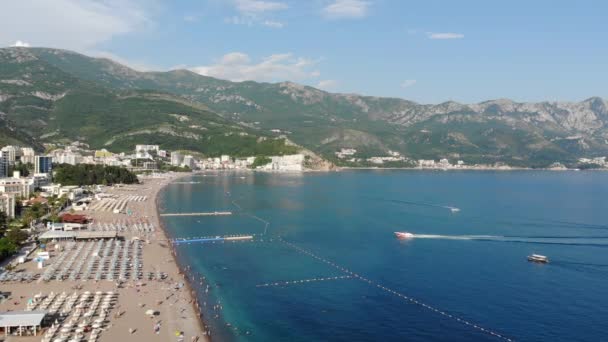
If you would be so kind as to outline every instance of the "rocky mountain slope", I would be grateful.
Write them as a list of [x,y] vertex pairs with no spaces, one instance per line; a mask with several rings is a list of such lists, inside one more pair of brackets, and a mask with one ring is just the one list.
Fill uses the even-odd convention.
[[[203,111],[207,110],[221,114],[224,124],[250,128],[254,131],[287,136],[293,141],[329,158],[341,148],[357,148],[357,157],[365,158],[374,155],[386,155],[390,149],[413,159],[428,158],[442,158],[461,159],[468,163],[491,163],[500,161],[519,166],[546,166],[556,161],[572,164],[581,156],[593,156],[608,155],[608,105],[602,98],[592,98],[576,103],[559,102],[519,103],[504,99],[488,101],[476,104],[464,104],[449,102],[434,105],[420,104],[402,99],[373,97],[350,94],[335,94],[289,82],[278,83],[232,82],[202,76],[186,70],[163,72],[138,72],[109,60],[92,58],[68,51],[42,48],[22,49],[0,49],[5,54],[20,51],[64,73],[66,85],[89,82],[114,92],[153,93],[161,92],[173,102],[179,102],[176,98]],[[18,82],[30,82],[26,76],[0,76],[0,108],[6,101],[6,87],[28,87]],[[38,90],[55,97],[73,95],[71,91],[45,89],[53,85],[41,83]]]

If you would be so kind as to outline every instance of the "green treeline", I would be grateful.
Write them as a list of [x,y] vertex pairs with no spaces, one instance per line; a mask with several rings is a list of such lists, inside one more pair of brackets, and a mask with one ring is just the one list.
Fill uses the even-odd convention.
[[28,236],[26,232],[20,229],[20,227],[9,227],[9,220],[4,212],[0,212],[0,233],[2,236],[0,239],[0,260],[3,260],[7,257],[15,253],[19,250],[19,246],[22,242],[26,240]]
[[64,185],[76,185],[80,186],[85,185],[95,185],[100,184],[105,185],[109,185],[121,183],[126,184],[138,183],[137,177],[135,174],[123,167],[85,164],[72,165],[66,164],[62,164],[54,167],[54,182]]

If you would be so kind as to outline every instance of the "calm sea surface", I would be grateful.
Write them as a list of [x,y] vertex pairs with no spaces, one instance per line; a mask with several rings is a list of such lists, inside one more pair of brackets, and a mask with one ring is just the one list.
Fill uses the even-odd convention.
[[[337,173],[302,174],[210,173],[180,180],[194,184],[170,184],[160,197],[161,212],[186,212],[233,211],[235,215],[224,217],[163,217],[171,238],[256,234],[253,242],[195,243],[177,245],[180,263],[191,267],[199,299],[215,340],[233,341],[500,341],[487,330],[518,341],[608,341],[608,172],[431,172],[409,171],[349,171]],[[534,253],[547,255],[552,262],[545,265],[528,263],[525,256]],[[401,242],[393,236],[394,231],[406,231],[422,236]]]

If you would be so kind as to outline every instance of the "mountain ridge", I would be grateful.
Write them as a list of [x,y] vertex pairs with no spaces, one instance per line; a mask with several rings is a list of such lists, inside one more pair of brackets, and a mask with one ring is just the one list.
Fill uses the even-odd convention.
[[[332,159],[341,148],[357,148],[359,160],[397,150],[409,159],[434,158],[461,158],[468,162],[502,162],[538,166],[547,165],[553,162],[574,163],[580,156],[598,156],[608,154],[608,106],[606,100],[596,96],[577,102],[560,101],[518,102],[508,99],[495,99],[470,104],[448,101],[437,104],[422,104],[404,99],[329,92],[293,82],[261,83],[252,81],[234,82],[203,76],[186,69],[140,72],[106,58],[92,58],[72,51],[40,48],[18,48],[79,80],[91,82],[114,91],[147,90],[175,95],[218,114],[230,122],[261,132],[273,131]],[[0,98],[4,84],[0,83]]]

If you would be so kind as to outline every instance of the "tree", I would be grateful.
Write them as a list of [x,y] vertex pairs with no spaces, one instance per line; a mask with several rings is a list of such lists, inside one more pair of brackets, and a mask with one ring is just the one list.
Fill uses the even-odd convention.
[[17,245],[11,242],[9,239],[5,238],[0,238],[0,259],[4,259],[9,256],[13,254],[17,251]]
[[264,156],[257,156],[251,166],[252,169],[254,169],[258,167],[258,166],[262,166],[270,163],[272,160],[271,158]]
[[8,217],[5,212],[1,211],[0,212],[0,230],[5,231],[8,227]]
[[23,163],[16,163],[15,165],[10,167],[9,170],[9,176],[10,174],[11,176],[14,171],[19,171],[21,176],[25,177],[29,176],[31,170],[33,170],[33,165],[30,163],[25,164]]
[[120,183],[129,184],[138,183],[137,177],[135,174],[123,167],[85,164],[72,165],[66,164],[62,164],[55,167],[54,181],[55,181],[64,185],[87,185],[106,184],[108,185]]
[[19,228],[14,227],[16,228],[11,228],[6,234],[5,238],[10,242],[16,245],[18,245],[25,241],[29,237],[28,233]]

